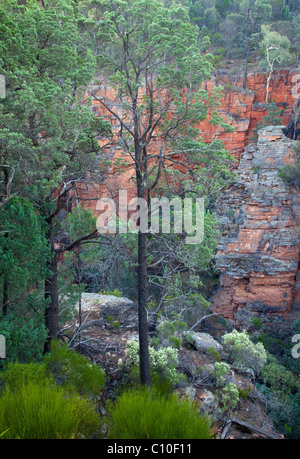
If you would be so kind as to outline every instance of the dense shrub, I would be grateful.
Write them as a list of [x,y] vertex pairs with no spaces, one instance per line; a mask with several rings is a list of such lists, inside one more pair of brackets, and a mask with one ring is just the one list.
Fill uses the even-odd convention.
[[153,389],[146,388],[139,388],[132,391],[127,391],[117,398],[116,402],[110,405],[108,409],[108,437],[115,439],[208,439],[212,436],[209,419],[199,414],[199,408],[186,399],[179,399],[173,394],[166,397],[160,394]]
[[0,396],[0,430],[2,438],[39,439],[57,439],[88,438],[100,437],[100,419],[97,413],[87,400],[76,394],[72,394],[61,386],[56,385],[53,379],[46,377],[45,366],[36,364],[11,364],[2,377],[5,383]]
[[42,358],[44,344],[47,336],[47,332],[43,323],[41,316],[37,314],[36,317],[27,317],[24,313],[21,315],[9,312],[7,316],[1,318],[1,334],[5,335],[7,352],[7,360],[12,362],[17,361],[24,363],[31,361],[40,361]]
[[296,392],[299,385],[299,379],[292,372],[287,369],[282,365],[274,362],[271,362],[264,366],[261,372],[261,377],[265,385],[271,389],[271,390],[279,399],[284,401],[288,396]]
[[227,363],[223,362],[214,362],[214,370],[216,381],[216,395],[218,400],[219,406],[219,412],[221,415],[226,412],[231,412],[237,405],[239,401],[239,392],[236,384],[235,384],[229,380],[230,367]]
[[57,382],[70,390],[74,390],[80,394],[90,396],[97,396],[105,383],[105,375],[103,370],[97,365],[90,362],[89,359],[74,351],[68,348],[67,345],[61,345],[56,341],[52,341],[51,346],[51,352],[45,355],[44,360],[48,370],[53,374]]
[[[156,383],[164,385],[164,382],[168,383],[170,387],[174,387],[177,384],[184,379],[184,375],[180,374],[177,370],[178,363],[178,350],[172,347],[164,347],[157,350],[150,346],[149,349],[149,356],[152,375],[152,378]],[[130,341],[128,344],[128,349],[129,363],[132,363],[137,370],[139,367],[139,343],[136,341]]]
[[229,354],[229,358],[232,363],[237,367],[242,369],[245,368],[250,368],[258,374],[267,361],[267,354],[262,343],[258,343],[254,344],[250,339],[248,335],[245,331],[239,332],[236,330],[231,331],[233,332],[223,335],[222,339],[224,344],[224,350]]
[[33,363],[24,364],[20,363],[8,363],[6,370],[0,374],[0,381],[12,389],[16,388],[20,385],[28,383],[28,382],[41,383],[45,381],[49,384],[50,382],[54,383],[54,378],[50,375],[47,374],[47,369],[45,364]]

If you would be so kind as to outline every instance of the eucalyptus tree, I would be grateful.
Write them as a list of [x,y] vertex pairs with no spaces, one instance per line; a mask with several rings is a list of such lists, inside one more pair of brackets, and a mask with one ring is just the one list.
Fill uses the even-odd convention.
[[[28,197],[47,224],[46,235],[51,251],[51,256],[44,260],[47,265],[47,277],[45,283],[45,296],[48,305],[45,312],[45,320],[49,339],[58,335],[58,305],[56,239],[57,218],[61,211],[65,195],[95,169],[95,158],[99,152],[98,137],[104,133],[109,136],[109,126],[100,118],[95,118],[84,95],[95,69],[95,61],[92,51],[86,48],[85,36],[81,35],[79,27],[80,17],[78,10],[78,2],[71,0],[45,0],[43,3],[29,0],[21,4],[15,0],[2,0],[0,4],[0,73],[6,77],[6,98],[0,101],[0,184],[2,200],[6,202],[14,195]],[[48,339],[44,350],[48,349]]]
[[269,91],[271,78],[276,67],[279,66],[279,67],[288,63],[291,58],[290,49],[290,42],[287,37],[282,35],[275,31],[272,31],[270,26],[263,25],[261,28],[263,36],[263,38],[260,43],[260,47],[263,53],[264,57],[262,61],[263,64],[267,65],[268,70],[268,74],[266,88],[266,93],[265,102],[268,103],[269,101]]
[[[196,176],[194,161],[206,147],[201,140],[199,131],[196,127],[196,123],[205,119],[210,107],[212,123],[218,124],[220,120],[217,114],[217,96],[220,92],[220,88],[215,88],[211,99],[201,87],[203,81],[210,78],[212,69],[212,55],[201,55],[197,42],[198,36],[197,27],[190,23],[187,9],[176,3],[167,6],[162,2],[155,0],[124,0],[97,1],[90,2],[95,9],[92,13],[97,31],[97,37],[101,44],[98,53],[99,78],[111,85],[116,90],[116,100],[111,101],[95,91],[90,93],[106,112],[117,120],[119,126],[117,140],[124,154],[124,160],[133,170],[137,198],[144,199],[149,203],[151,195],[157,190],[160,182],[164,182],[164,189],[171,193],[171,184],[189,177],[184,174],[176,178],[176,167],[179,175],[181,167],[190,174]],[[147,296],[148,271],[147,232],[139,228],[138,235],[138,302],[140,365],[140,378],[142,384],[150,384],[150,371],[148,347]],[[225,163],[228,158],[218,142],[215,145]]]

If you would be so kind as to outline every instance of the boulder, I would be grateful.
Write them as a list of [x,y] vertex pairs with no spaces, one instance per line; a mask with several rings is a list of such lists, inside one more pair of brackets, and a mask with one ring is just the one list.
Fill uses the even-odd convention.
[[218,352],[222,352],[223,348],[223,346],[215,340],[212,336],[207,333],[195,332],[187,332],[185,335],[185,339],[187,343],[191,344],[193,347],[199,351],[207,352],[208,354],[209,350],[213,349]]

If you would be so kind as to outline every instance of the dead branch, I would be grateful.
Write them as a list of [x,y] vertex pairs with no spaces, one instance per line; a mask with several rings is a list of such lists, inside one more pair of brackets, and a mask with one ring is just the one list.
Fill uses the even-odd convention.
[[256,426],[252,424],[241,420],[233,416],[230,419],[231,422],[238,425],[250,430],[251,431],[263,437],[266,437],[272,439],[284,439],[284,436],[281,434],[277,434],[273,432],[267,431]]

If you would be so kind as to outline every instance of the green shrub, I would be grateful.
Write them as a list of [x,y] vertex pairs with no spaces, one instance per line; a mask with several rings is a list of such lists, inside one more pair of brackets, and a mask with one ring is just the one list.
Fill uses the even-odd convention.
[[260,318],[254,317],[253,317],[251,321],[252,324],[257,330],[262,328],[263,324],[262,325],[262,320]]
[[67,345],[60,345],[57,341],[52,341],[51,346],[51,352],[45,355],[44,361],[45,361],[47,368],[54,376],[57,383],[62,384],[70,390],[74,390],[80,394],[91,396],[97,396],[105,383],[105,375],[103,370],[97,365],[90,362],[89,359],[72,350],[68,349]]
[[238,388],[239,397],[244,400],[246,400],[249,396],[251,392],[251,390],[252,390],[250,386],[244,389],[240,388]]
[[279,399],[283,401],[290,395],[296,392],[299,385],[299,379],[291,371],[287,370],[284,366],[274,362],[271,362],[264,366],[261,372],[261,377],[265,385],[270,388],[271,392],[273,392]]
[[62,387],[51,384],[45,384],[45,379],[42,383],[30,382],[19,384],[17,390],[15,390],[7,385],[0,399],[0,432],[3,432],[3,438],[19,439],[67,439],[99,436],[100,428],[100,419],[97,413],[89,404],[86,400],[77,395],[71,394],[66,391]]
[[147,388],[139,388],[132,391],[125,392],[112,404],[108,408],[108,437],[115,439],[208,439],[212,436],[210,424],[208,418],[199,415],[199,407],[191,405],[191,402],[185,399],[179,399],[173,394],[167,397],[163,396],[154,390]]
[[217,389],[215,394],[217,398],[219,405],[219,411],[221,415],[226,412],[231,412],[237,405],[239,401],[239,392],[236,384],[233,383],[228,380],[230,373],[230,367],[227,363],[223,362],[214,362],[214,370],[216,379],[216,383]]
[[7,366],[6,370],[0,374],[0,381],[12,389],[18,387],[18,385],[30,382],[40,383],[41,385],[44,380],[48,383],[52,381],[54,384],[54,378],[50,375],[47,374],[47,369],[45,364],[35,363],[21,364],[23,363],[13,363],[9,362]]
[[0,426],[1,438],[40,439],[55,439],[88,438],[99,437],[101,425],[100,418],[89,402],[77,394],[71,393],[64,388],[56,384],[53,377],[47,375],[46,365],[33,363],[28,364],[10,363],[0,379],[4,382],[0,397]]
[[211,347],[207,350],[210,355],[215,358],[216,361],[219,362],[221,361],[221,357],[219,353],[215,348]]
[[245,331],[239,332],[236,330],[231,331],[233,332],[223,335],[222,339],[224,344],[224,351],[229,353],[229,358],[236,367],[241,369],[250,368],[258,374],[267,361],[267,354],[262,343],[258,343],[254,344],[250,339],[248,335]]
[[239,401],[239,392],[237,387],[235,383],[229,382],[223,387],[217,390],[216,395],[217,395],[221,410],[221,413],[226,412],[224,413],[231,412],[236,407]]
[[[158,384],[166,382],[170,385],[174,386],[180,382],[185,376],[177,372],[178,360],[178,350],[172,347],[167,347],[156,350],[152,347],[149,347],[149,353],[150,365],[152,373],[152,376]],[[128,352],[129,360],[137,369],[139,366],[139,343],[135,341],[129,341],[128,344]]]
[[22,363],[26,363],[30,361],[40,361],[43,356],[43,349],[46,337],[47,337],[47,332],[43,323],[43,318],[38,314],[34,317],[28,317],[13,313],[9,313],[6,317],[1,317],[1,328],[0,333],[4,335],[6,340],[7,360],[11,362],[18,361]]

